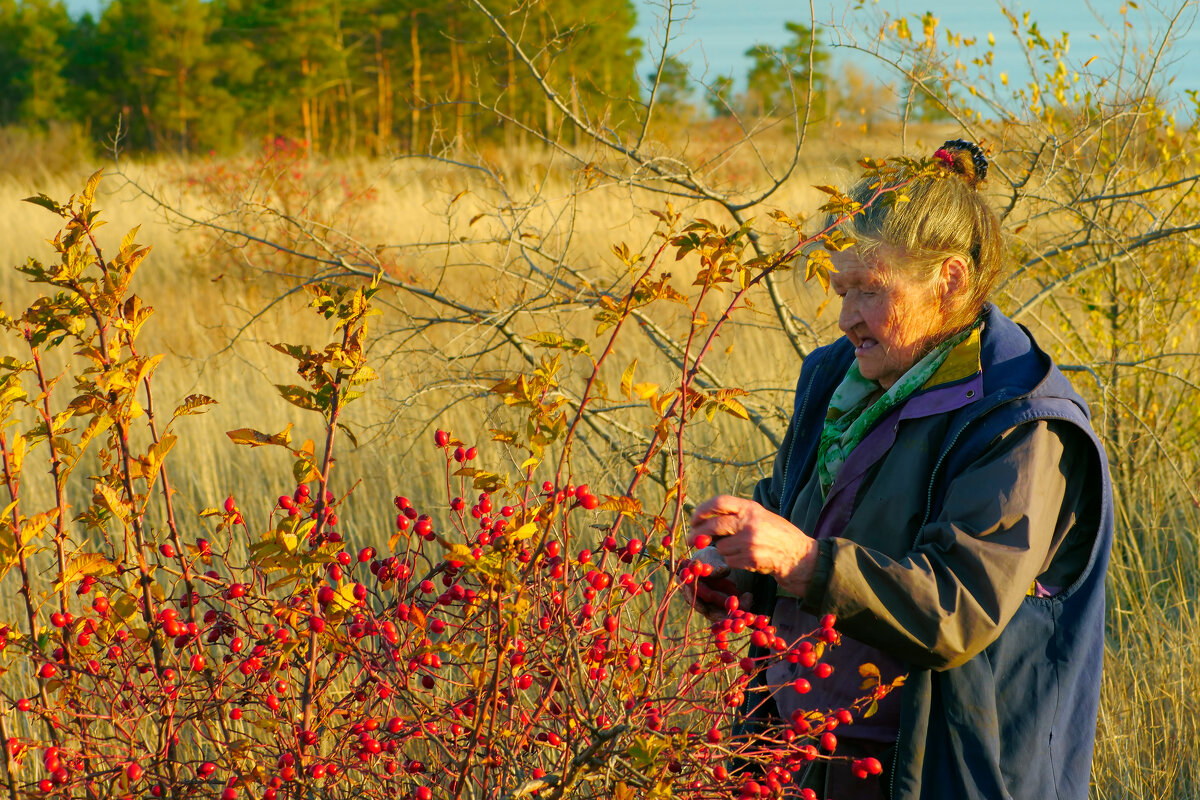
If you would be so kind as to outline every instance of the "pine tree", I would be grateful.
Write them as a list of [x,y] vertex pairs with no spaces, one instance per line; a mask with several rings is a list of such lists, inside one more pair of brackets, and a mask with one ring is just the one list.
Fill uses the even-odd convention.
[[[816,113],[821,114],[825,111],[824,92],[828,77],[825,71],[829,58],[829,53],[809,27],[796,22],[786,22],[785,28],[793,37],[779,50],[760,43],[745,52],[752,62],[747,76],[746,111],[759,116],[788,116],[807,101]],[[810,77],[812,90],[811,99],[808,95]]]
[[102,81],[100,89],[125,117],[131,144],[157,151],[187,152],[218,147],[227,142],[235,120],[227,112],[231,98],[216,82],[226,65],[220,49],[211,46],[210,35],[217,22],[210,4],[196,0],[114,0],[102,17],[98,35],[114,49],[111,62],[115,70]]
[[61,0],[4,0],[0,6],[0,122],[44,126],[52,122],[67,119],[71,114],[65,103],[68,85],[62,73],[64,58],[64,40],[71,29],[71,21]]

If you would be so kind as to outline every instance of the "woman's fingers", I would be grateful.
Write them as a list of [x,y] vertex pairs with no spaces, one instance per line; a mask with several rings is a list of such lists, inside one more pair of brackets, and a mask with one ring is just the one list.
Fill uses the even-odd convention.
[[716,495],[701,503],[694,511],[690,520],[690,525],[694,528],[706,521],[723,516],[740,514],[749,505],[754,503],[736,496],[724,495]]
[[[715,621],[724,618],[727,612],[729,597],[733,596],[736,591],[736,584],[727,579],[719,579],[715,581],[710,577],[699,579],[683,586],[682,591],[685,598],[699,612],[709,619]],[[749,593],[744,593],[745,600],[740,602],[749,602],[750,597]]]
[[727,495],[718,495],[706,501],[697,507],[690,520],[691,525],[690,540],[695,547],[707,547],[712,541],[737,534],[743,525],[745,513],[757,505],[751,501]]

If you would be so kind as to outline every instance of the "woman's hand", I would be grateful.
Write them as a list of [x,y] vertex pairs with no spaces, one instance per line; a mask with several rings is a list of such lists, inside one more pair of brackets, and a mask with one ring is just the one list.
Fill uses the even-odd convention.
[[730,568],[747,570],[772,576],[783,590],[796,597],[804,598],[816,564],[817,548],[814,540],[784,518],[769,511],[754,501],[719,494],[697,507],[691,518],[691,543],[704,548],[710,541]]
[[692,559],[683,561],[679,565],[681,569],[687,569],[693,560],[713,567],[711,573],[703,577],[698,577],[682,585],[681,592],[685,600],[710,621],[719,622],[728,615],[728,597],[737,597],[740,605],[748,608],[752,601],[752,595],[744,589],[745,578],[749,576],[744,571],[732,572],[721,555],[712,547],[706,547],[697,551]]

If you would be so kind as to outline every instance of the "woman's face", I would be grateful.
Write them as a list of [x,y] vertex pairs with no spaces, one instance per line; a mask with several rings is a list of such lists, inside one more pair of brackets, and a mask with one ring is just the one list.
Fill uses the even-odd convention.
[[937,290],[937,278],[925,283],[909,277],[907,272],[894,268],[900,256],[896,250],[882,246],[873,250],[867,263],[863,261],[855,247],[830,255],[837,272],[831,275],[831,285],[843,302],[838,325],[855,347],[855,355],[862,375],[887,389],[944,337],[947,320]]

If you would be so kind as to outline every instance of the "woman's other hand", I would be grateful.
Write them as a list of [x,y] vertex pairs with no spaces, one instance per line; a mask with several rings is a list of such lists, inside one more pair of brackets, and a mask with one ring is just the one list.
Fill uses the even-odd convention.
[[691,559],[682,561],[679,566],[682,571],[688,569],[693,561],[706,564],[712,568],[711,573],[683,584],[681,590],[684,598],[699,612],[712,622],[718,622],[725,618],[729,610],[728,598],[737,597],[740,605],[749,607],[753,597],[739,583],[737,574],[732,572],[715,547],[705,547],[697,551]]
[[711,543],[729,568],[746,570],[772,576],[784,591],[796,597],[804,598],[816,563],[817,549],[815,540],[785,519],[751,500],[719,494],[700,504],[692,515],[690,541],[694,546],[705,547]]

